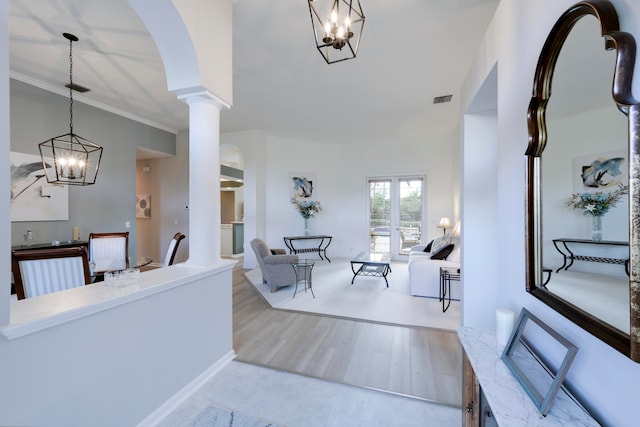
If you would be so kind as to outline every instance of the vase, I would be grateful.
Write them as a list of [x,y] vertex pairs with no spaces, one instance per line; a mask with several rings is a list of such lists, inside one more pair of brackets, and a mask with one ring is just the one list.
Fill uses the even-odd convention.
[[601,222],[602,217],[600,216],[592,216],[592,240],[596,242],[598,242],[602,241],[602,220]]
[[310,235],[309,224],[309,218],[304,218],[304,236],[307,237]]

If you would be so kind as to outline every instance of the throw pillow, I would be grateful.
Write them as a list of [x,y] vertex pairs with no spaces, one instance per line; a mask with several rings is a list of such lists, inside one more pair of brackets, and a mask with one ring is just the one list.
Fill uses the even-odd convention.
[[432,241],[427,244],[423,251],[424,252],[430,252],[432,247],[432,245],[434,241],[433,239]]
[[442,260],[446,259],[448,255],[452,252],[454,248],[454,244],[449,244],[442,249],[438,252],[431,256],[431,259]]
[[434,240],[430,252],[434,254],[437,253],[443,249],[443,248],[452,243],[450,237],[448,236],[443,236]]

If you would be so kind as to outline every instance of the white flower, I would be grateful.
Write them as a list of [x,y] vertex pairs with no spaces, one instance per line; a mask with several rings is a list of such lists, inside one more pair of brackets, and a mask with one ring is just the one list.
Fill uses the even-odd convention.
[[584,193],[574,193],[566,202],[567,206],[584,211],[582,213],[600,217],[607,213],[610,208],[615,207],[617,203],[623,196],[628,194],[628,186],[620,184],[617,190],[607,193],[600,191],[593,193],[586,192]]
[[310,218],[322,210],[322,208],[319,201],[310,200],[304,199],[300,199],[296,197],[292,197],[290,202],[295,205],[299,213],[306,219]]

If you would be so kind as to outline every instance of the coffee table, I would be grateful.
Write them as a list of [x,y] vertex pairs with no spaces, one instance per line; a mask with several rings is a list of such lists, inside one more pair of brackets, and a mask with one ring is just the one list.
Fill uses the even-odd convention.
[[[353,284],[355,279],[358,275],[362,276],[381,277],[385,278],[386,286],[389,287],[387,276],[391,271],[390,264],[390,258],[389,254],[373,253],[364,251],[357,254],[351,261],[351,268],[354,274],[351,284]],[[357,264],[360,264],[359,268],[355,269]]]

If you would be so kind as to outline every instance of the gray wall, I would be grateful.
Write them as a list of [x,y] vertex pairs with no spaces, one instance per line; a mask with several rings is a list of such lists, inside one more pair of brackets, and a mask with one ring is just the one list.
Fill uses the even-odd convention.
[[[136,183],[138,190],[138,194],[151,194],[151,219],[137,219],[137,253],[142,256],[150,256],[156,264],[163,262],[170,241],[176,232],[184,233],[186,237],[180,244],[176,256],[175,263],[186,261],[189,256],[189,213],[187,208],[189,200],[189,136],[188,131],[180,131],[176,137],[176,156],[164,157],[138,161],[138,170]],[[141,171],[144,166],[149,166],[149,173]]]
[[[34,240],[38,242],[63,241],[70,240],[73,226],[80,227],[80,239],[87,239],[90,232],[126,231],[125,222],[130,222],[129,252],[134,257],[136,252],[136,229],[135,206],[136,184],[136,147],[140,146],[175,155],[176,151],[176,136],[172,134],[90,106],[74,100],[74,132],[104,148],[102,160],[95,185],[85,187],[69,186],[69,221],[13,222],[11,226],[11,245],[21,244],[26,229],[33,230]],[[69,99],[12,79],[10,87],[11,129],[11,151],[39,155],[38,143],[54,136],[69,133]]]

